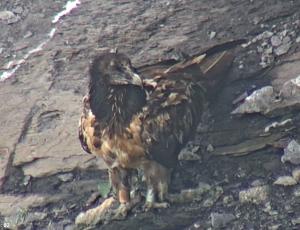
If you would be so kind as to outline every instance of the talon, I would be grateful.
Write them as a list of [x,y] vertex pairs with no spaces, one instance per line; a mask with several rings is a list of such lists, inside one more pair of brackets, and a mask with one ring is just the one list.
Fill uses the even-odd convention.
[[112,215],[113,214],[111,218],[109,219],[112,220],[120,220],[124,219],[127,215],[129,210],[130,209],[128,204],[120,204],[120,205],[117,209],[112,211]]
[[112,220],[121,220],[125,219],[128,214],[128,213],[134,206],[140,202],[141,198],[140,196],[136,196],[131,200],[129,202],[123,203],[120,204],[119,207],[113,210],[111,210],[110,215],[106,217],[106,223],[110,222]]

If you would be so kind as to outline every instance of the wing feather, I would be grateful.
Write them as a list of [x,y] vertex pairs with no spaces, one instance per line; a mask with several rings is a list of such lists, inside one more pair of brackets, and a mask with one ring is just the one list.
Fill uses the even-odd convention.
[[[234,41],[207,50],[186,60],[176,63],[170,62],[159,63],[160,74],[151,70],[149,65],[139,71],[144,75],[144,79],[146,86],[150,86],[150,92],[147,98],[147,103],[143,110],[143,112],[140,116],[142,121],[143,130],[141,135],[146,145],[148,157],[168,167],[172,167],[177,161],[177,155],[181,147],[190,137],[194,133],[201,118],[202,112],[206,105],[206,99],[205,95],[216,93],[217,84],[221,82],[224,75],[229,68],[233,59],[233,55],[226,48],[234,45]],[[173,64],[168,66],[169,63]]]
[[[149,65],[138,68],[138,72],[143,78],[144,88],[147,92],[147,96],[146,103],[139,113],[134,115],[129,125],[123,128],[123,133],[110,135],[105,131],[107,124],[97,120],[90,110],[89,96],[84,97],[83,104],[83,110],[79,125],[78,133],[81,144],[84,150],[89,153],[93,153],[102,157],[109,166],[118,165],[122,165],[122,167],[136,167],[145,156],[154,160],[168,167],[173,167],[177,161],[177,156],[181,148],[195,131],[197,125],[201,118],[202,112],[207,103],[206,101],[207,95],[216,94],[216,85],[221,82],[225,72],[232,63],[233,57],[228,49],[236,46],[240,41],[232,41],[207,49],[206,51],[182,61],[170,60],[164,61],[153,65]],[[133,103],[133,99],[128,102]]]

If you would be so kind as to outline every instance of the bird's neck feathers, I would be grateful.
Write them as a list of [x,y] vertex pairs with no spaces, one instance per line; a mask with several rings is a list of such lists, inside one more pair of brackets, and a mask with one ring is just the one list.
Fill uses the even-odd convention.
[[133,85],[109,85],[102,82],[97,82],[95,83],[91,82],[89,91],[90,97],[90,106],[93,113],[100,122],[101,126],[104,128],[108,128],[108,132],[111,134],[120,134],[129,124],[132,119],[133,115],[137,114],[142,108],[145,104],[146,100],[146,94],[143,88]]

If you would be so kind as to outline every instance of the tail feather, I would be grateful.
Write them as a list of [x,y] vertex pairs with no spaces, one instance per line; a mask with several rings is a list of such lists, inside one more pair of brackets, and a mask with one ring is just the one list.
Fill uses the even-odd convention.
[[[238,39],[236,40],[232,40],[222,43],[215,45],[211,47],[206,48],[201,52],[202,54],[204,53],[208,55],[212,55],[216,53],[219,53],[223,51],[230,50],[237,47],[238,46],[243,44],[247,42],[247,40],[245,39]],[[199,54],[198,55],[196,54],[195,56],[198,56]]]
[[143,66],[138,68],[138,71],[143,78],[143,80],[146,86],[154,86],[155,88],[155,83],[158,79],[167,77],[175,80],[179,80],[183,79],[190,80],[198,82],[209,92],[213,89],[214,91],[218,89],[218,87],[224,80],[224,76],[230,68],[233,61],[234,57],[231,50],[247,41],[244,39],[230,41],[207,48],[203,50],[197,54],[187,58],[182,61],[177,61],[172,59],[163,61],[153,65],[149,65]]
[[[232,62],[233,57],[230,58],[230,50],[246,42],[245,38],[236,40],[233,40],[206,48],[197,54],[187,58],[183,61],[173,60],[175,59],[165,60],[158,63],[142,66],[137,68],[139,73],[145,79],[150,79],[155,77],[163,73],[177,72],[186,71],[186,69],[189,73],[191,69],[200,70],[196,66],[200,66],[201,71],[205,74],[215,67],[222,66],[226,67],[231,66],[227,63]],[[224,63],[221,66],[220,63]]]

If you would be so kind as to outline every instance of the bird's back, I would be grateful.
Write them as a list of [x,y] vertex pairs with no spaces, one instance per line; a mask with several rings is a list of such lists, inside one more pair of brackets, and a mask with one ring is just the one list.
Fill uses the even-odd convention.
[[150,93],[142,115],[142,137],[147,149],[149,157],[168,167],[173,167],[177,161],[177,156],[181,148],[194,133],[209,99],[218,94],[219,87],[224,80],[228,70],[233,60],[233,54],[227,49],[235,47],[243,41],[232,41],[205,50],[194,56],[181,61],[169,60],[154,64],[145,66],[139,68],[139,73],[143,76],[145,84],[149,89]]

